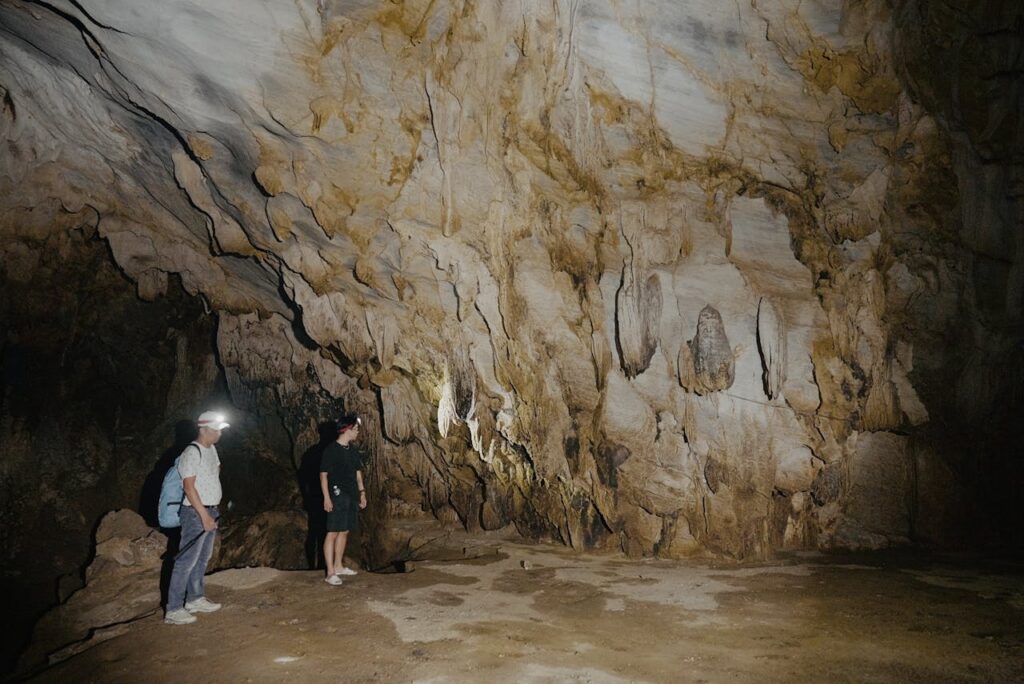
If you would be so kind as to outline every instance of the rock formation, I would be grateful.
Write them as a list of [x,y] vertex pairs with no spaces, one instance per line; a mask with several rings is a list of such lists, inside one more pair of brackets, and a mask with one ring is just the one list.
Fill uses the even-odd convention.
[[101,519],[95,535],[95,556],[84,573],[87,590],[76,591],[64,604],[49,613],[37,624],[32,644],[21,660],[20,669],[27,670],[47,662],[57,662],[86,647],[85,642],[96,635],[95,641],[115,636],[121,627],[160,610],[160,580],[162,561],[167,545],[167,537],[147,526],[141,516],[128,509],[109,513]]
[[[434,2],[167,2],[142,9],[129,2],[10,1],[0,6],[0,133],[4,140],[0,179],[5,280],[28,278],[39,266],[38,244],[70,229],[97,233],[144,301],[171,299],[177,283],[217,316],[215,351],[231,400],[286,452],[266,459],[287,469],[340,404],[366,417],[373,525],[425,513],[470,528],[513,525],[523,534],[636,554],[760,556],[781,548],[882,546],[909,540],[943,542],[965,537],[972,525],[959,504],[987,482],[1020,482],[1019,471],[970,434],[980,425],[997,434],[1020,404],[1022,285],[1020,10],[996,1],[938,7],[916,0],[845,2]],[[963,68],[934,70],[954,57]]]
[[709,305],[700,310],[698,317],[697,332],[689,346],[693,365],[693,390],[700,394],[726,390],[732,386],[735,380],[735,370],[734,355],[720,313]]

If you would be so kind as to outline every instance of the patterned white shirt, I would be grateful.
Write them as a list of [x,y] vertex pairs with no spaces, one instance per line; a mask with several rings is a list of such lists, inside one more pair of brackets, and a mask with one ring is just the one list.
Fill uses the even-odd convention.
[[[196,489],[200,499],[204,506],[215,506],[220,503],[222,496],[222,490],[219,477],[220,465],[219,457],[214,446],[205,447],[194,442],[188,445],[178,459],[177,468],[179,473],[183,480],[189,477],[195,477]],[[186,496],[182,504],[192,506]]]

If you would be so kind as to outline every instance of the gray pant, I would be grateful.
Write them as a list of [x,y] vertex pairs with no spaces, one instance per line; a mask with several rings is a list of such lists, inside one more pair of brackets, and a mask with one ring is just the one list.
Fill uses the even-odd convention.
[[[175,559],[168,590],[167,612],[183,608],[186,601],[193,601],[204,596],[204,577],[213,549],[217,530],[205,531],[198,513],[190,506],[182,505],[180,517],[182,522],[180,549]],[[220,518],[216,507],[206,507],[207,511],[215,521]]]

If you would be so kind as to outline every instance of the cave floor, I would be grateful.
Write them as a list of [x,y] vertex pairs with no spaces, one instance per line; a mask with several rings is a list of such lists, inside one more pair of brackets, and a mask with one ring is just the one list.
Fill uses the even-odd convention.
[[754,566],[722,566],[705,562],[633,561],[617,556],[577,554],[561,547],[504,543],[497,554],[470,560],[419,563],[411,574],[362,573],[336,588],[323,583],[320,573],[253,569],[231,570],[209,576],[207,594],[225,607],[189,626],[167,626],[156,614],[93,639],[112,637],[43,672],[33,681],[160,682],[679,682],[854,681],[859,682],[1024,681],[1024,574],[1020,566],[967,564],[950,558],[912,559],[889,555],[844,557],[808,553]]

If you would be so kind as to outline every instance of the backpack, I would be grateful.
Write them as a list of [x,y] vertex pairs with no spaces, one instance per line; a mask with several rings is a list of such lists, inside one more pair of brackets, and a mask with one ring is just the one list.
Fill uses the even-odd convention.
[[[184,499],[183,482],[177,467],[180,455],[165,474],[161,487],[158,505],[158,521],[161,528],[176,528],[181,526],[180,517],[180,508]],[[189,447],[195,446],[198,450],[197,445],[191,443]],[[200,459],[202,454],[200,449]]]

